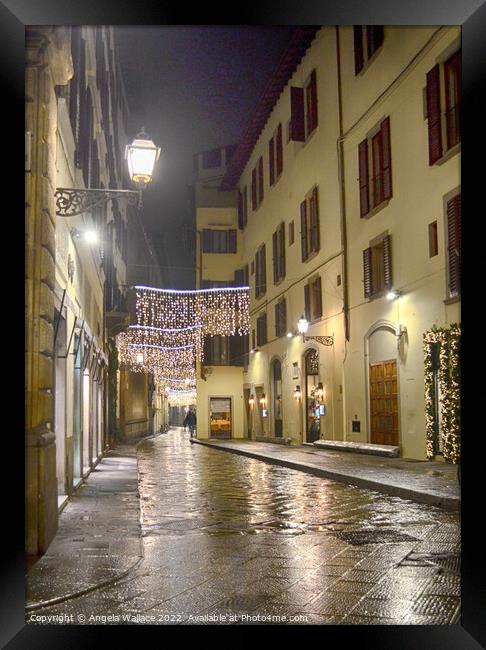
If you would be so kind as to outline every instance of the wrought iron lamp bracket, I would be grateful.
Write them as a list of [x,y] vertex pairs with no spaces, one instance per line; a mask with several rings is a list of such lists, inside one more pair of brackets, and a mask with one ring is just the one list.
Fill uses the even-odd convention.
[[309,336],[303,335],[303,341],[305,342],[311,340],[313,340],[325,346],[331,346],[334,344],[334,340],[333,336]]
[[56,215],[60,217],[72,217],[92,209],[109,201],[115,199],[125,199],[129,204],[134,205],[138,203],[138,209],[142,208],[142,194],[141,187],[138,191],[128,190],[92,189],[64,188],[57,188],[55,193],[56,205]]

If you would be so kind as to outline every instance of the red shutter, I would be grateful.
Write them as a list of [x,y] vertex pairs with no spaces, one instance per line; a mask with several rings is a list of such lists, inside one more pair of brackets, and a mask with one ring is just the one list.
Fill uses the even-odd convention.
[[366,248],[363,252],[364,290],[364,297],[369,298],[372,293],[372,282],[371,259],[371,248]]
[[243,195],[241,191],[238,191],[238,227],[241,229],[245,228],[244,227],[244,222],[243,203]]
[[277,232],[274,232],[272,237],[273,249],[273,271],[274,283],[276,284],[277,283],[279,279],[278,264],[278,259],[277,236]]
[[291,87],[291,126],[290,139],[296,141],[302,142],[305,141],[305,130],[304,107],[304,93],[303,88],[295,87]]
[[360,199],[360,216],[363,217],[368,213],[370,208],[369,203],[369,181],[368,158],[368,142],[366,139],[359,144],[359,177]]
[[390,125],[390,120],[388,116],[381,124],[382,144],[382,155],[381,159],[382,169],[382,182],[383,198],[388,199],[392,197],[392,184],[391,161]]
[[392,289],[392,271],[391,248],[391,239],[389,235],[384,238],[383,243],[383,256],[384,278],[384,285],[385,289]]
[[275,177],[275,169],[274,164],[275,166],[274,145],[274,138],[271,138],[269,142],[269,174],[270,182],[269,180],[271,187],[274,183]]
[[363,42],[363,37],[362,26],[354,26],[354,46],[355,68],[355,75],[357,75],[362,69],[364,65]]
[[264,186],[263,163],[263,159],[264,158],[260,157],[258,167],[258,204],[260,205],[263,200],[264,196]]
[[301,239],[302,257],[302,261],[307,260],[308,256],[307,228],[307,210],[306,201],[304,200],[301,204],[300,208],[301,216]]
[[276,140],[276,175],[278,179],[283,170],[283,154],[282,131],[282,127],[281,122],[278,126]]
[[310,85],[310,124],[309,132],[312,132],[318,125],[317,95],[316,70],[314,69],[311,74]]
[[448,251],[448,272],[449,294],[451,298],[460,294],[461,268],[461,195],[459,194],[447,203],[447,229]]
[[307,285],[304,285],[304,312],[305,318],[309,321],[311,320],[310,307],[310,289],[309,284],[305,284]]
[[235,230],[229,230],[228,232],[227,230],[228,236],[228,253],[236,253],[237,251],[237,231]]
[[441,114],[440,107],[440,69],[438,63],[434,68],[427,73],[427,86],[426,90],[427,100],[428,130],[429,152],[429,165],[431,165],[441,158],[442,154]]
[[257,207],[257,197],[256,176],[256,169],[255,167],[252,171],[251,194],[252,192],[252,210],[255,211]]
[[458,51],[445,63],[444,68],[445,81],[446,113],[447,147],[449,149],[460,141],[460,119],[461,97],[461,51]]

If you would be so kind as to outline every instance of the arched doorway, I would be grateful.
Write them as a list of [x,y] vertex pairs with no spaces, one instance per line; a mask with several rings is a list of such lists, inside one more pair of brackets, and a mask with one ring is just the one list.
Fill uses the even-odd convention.
[[304,385],[305,397],[304,401],[305,407],[305,420],[306,442],[312,443],[320,438],[319,417],[316,413],[318,406],[315,394],[318,385],[319,373],[319,354],[315,349],[311,348],[304,354],[304,366],[305,378]]
[[282,373],[281,362],[279,359],[275,359],[271,365],[271,399],[274,436],[277,437],[282,437],[283,431],[282,408]]

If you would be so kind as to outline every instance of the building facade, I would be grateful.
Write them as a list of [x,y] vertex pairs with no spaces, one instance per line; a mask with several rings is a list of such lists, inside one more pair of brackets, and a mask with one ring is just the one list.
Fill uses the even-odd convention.
[[[242,373],[246,423],[234,436],[249,434],[253,439],[286,439],[296,445],[324,439],[398,446],[402,456],[419,459],[435,457],[458,460],[444,449],[444,440],[461,434],[450,427],[450,400],[443,399],[452,369],[430,358],[452,359],[443,343],[441,352],[433,348],[437,330],[447,337],[459,332],[460,309],[460,29],[453,27],[328,26],[320,28],[297,28],[223,176],[218,196],[237,206],[239,231],[232,260],[249,277],[251,326],[249,363]],[[298,330],[298,321],[306,319],[309,328],[303,337]],[[203,265],[210,263],[211,256],[203,256]]]

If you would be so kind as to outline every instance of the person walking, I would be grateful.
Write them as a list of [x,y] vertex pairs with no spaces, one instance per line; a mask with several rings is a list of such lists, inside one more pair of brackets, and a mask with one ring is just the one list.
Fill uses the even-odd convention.
[[196,419],[196,414],[192,407],[191,407],[188,412],[186,418],[190,433],[191,438],[195,437]]

